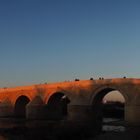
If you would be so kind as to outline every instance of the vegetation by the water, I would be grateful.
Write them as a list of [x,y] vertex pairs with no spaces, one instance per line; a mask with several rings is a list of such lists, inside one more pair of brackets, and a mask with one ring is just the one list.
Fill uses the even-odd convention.
[[114,102],[110,101],[109,102],[103,103],[103,117],[108,118],[124,118],[124,103],[118,101]]

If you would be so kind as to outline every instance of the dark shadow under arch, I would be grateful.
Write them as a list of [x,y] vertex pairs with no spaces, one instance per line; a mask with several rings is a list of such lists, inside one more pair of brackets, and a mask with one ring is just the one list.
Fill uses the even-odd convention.
[[15,104],[15,117],[19,117],[24,118],[26,117],[26,106],[30,101],[30,100],[27,96],[21,95],[23,96],[18,97]]
[[50,119],[64,119],[67,115],[67,105],[70,101],[67,96],[63,93],[59,92],[56,93],[53,94],[53,96],[52,94],[48,101],[47,106],[46,106],[48,111],[47,111],[49,115]]

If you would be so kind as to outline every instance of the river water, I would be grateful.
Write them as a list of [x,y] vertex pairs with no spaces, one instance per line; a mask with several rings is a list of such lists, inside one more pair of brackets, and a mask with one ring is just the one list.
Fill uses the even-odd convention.
[[[0,119],[0,140],[56,140],[69,139],[73,139],[72,134],[71,134],[72,130],[69,130],[71,135],[68,134],[67,133],[65,137],[60,136],[60,133],[65,132],[67,128],[63,128],[62,130],[59,131],[59,128],[61,129],[61,127],[57,127],[58,123],[52,122],[50,120],[49,124],[48,121],[40,120],[33,120],[15,119],[8,119],[2,118],[4,119]],[[123,121],[119,119],[105,118],[103,120],[102,131],[106,132],[110,131],[121,132],[125,131],[125,127],[119,122]],[[78,135],[82,132],[80,130],[80,132]],[[60,121],[59,126],[61,123]],[[79,139],[78,136],[77,139]],[[73,135],[75,135],[74,133]],[[82,139],[81,137],[80,139]]]
[[125,131],[125,127],[126,126],[122,125],[123,120],[119,119],[111,118],[104,118],[103,120],[102,131],[109,131],[120,132],[124,132]]

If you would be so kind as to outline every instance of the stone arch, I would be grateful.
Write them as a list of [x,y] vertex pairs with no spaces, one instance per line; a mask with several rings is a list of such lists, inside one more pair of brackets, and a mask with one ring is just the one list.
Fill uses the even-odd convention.
[[97,101],[102,98],[107,94],[112,91],[119,91],[124,98],[125,100],[125,104],[129,104],[129,98],[126,92],[125,94],[125,91],[122,91],[124,90],[114,86],[102,86],[98,88],[93,92],[92,93],[92,94],[90,98],[90,104],[93,105],[94,103],[94,101],[98,100]]
[[52,94],[49,98],[47,104],[49,104],[53,101],[61,99],[65,94],[61,92],[56,92]]
[[15,102],[14,109],[14,113],[16,117],[22,117],[22,118],[26,117],[26,105],[30,102],[30,98],[26,97],[28,96],[22,95],[18,97]]
[[65,118],[66,115],[67,117],[67,105],[70,101],[66,95],[62,92],[57,92],[53,94],[49,97],[46,105],[48,114],[50,115],[50,119],[61,119]]
[[13,106],[10,99],[7,97],[4,99],[3,100],[0,104],[0,117],[8,117],[13,116]]
[[[119,91],[124,98],[125,100],[125,107],[128,102],[128,97],[126,93],[123,93],[125,92],[121,89],[117,88],[113,86],[104,86],[102,87],[101,87],[96,90],[95,91],[92,96],[91,100],[91,104],[93,108],[93,112],[96,118],[96,119],[101,120],[102,120],[103,115],[102,108],[103,110],[102,106],[103,107],[101,102],[102,100],[105,96],[106,95],[110,92],[115,91]],[[124,111],[124,116],[125,114],[125,109]]]

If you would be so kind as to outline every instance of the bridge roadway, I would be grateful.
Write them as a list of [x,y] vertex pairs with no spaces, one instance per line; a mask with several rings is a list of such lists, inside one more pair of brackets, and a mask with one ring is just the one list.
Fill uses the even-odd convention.
[[19,87],[11,88],[0,88],[0,117],[25,117],[28,119],[41,119],[58,120],[65,119],[75,121],[80,121],[78,120],[86,121],[90,121],[94,119],[98,119],[102,116],[101,109],[101,102],[104,96],[111,91],[117,90],[122,94],[125,99],[125,121],[132,123],[140,123],[140,79],[130,78],[115,78],[113,79],[97,79],[73,81],[69,81],[56,83],[40,84],[36,85]]

